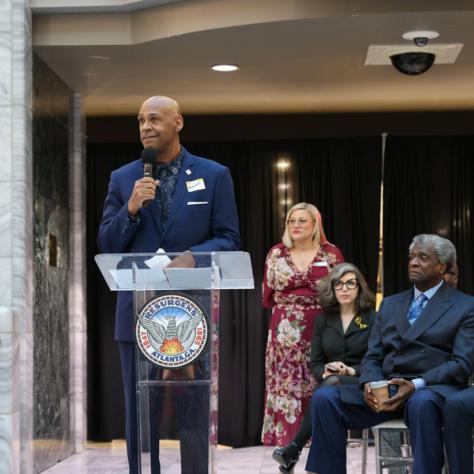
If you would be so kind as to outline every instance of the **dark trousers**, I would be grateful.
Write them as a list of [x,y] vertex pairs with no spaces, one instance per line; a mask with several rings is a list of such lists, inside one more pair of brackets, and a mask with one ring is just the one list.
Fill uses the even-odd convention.
[[[182,389],[176,393],[176,400],[180,441],[181,461],[181,474],[208,474],[209,430],[209,390],[207,386],[190,387]],[[135,343],[119,342],[120,353],[125,399],[127,450],[130,474],[139,474],[139,454],[137,405],[136,376]],[[161,418],[162,402],[162,394],[156,391],[154,396],[150,403],[150,444],[151,470],[152,474],[160,474],[159,449],[159,422]]]
[[[292,441],[297,447],[300,452],[312,436],[311,415],[311,407],[309,403],[305,410],[303,418],[299,429]],[[331,375],[320,381],[315,390],[319,390],[323,387],[339,385],[343,384],[356,385],[358,384],[358,377],[352,376]]]
[[405,404],[404,411],[376,413],[363,403],[363,394],[359,387],[350,387],[361,400],[361,404],[349,404],[342,401],[338,387],[324,387],[314,393],[311,404],[313,435],[306,470],[320,474],[346,474],[346,446],[348,429],[365,429],[386,421],[404,416],[405,422],[409,428],[414,457],[413,474],[440,474],[444,463],[442,425],[442,412],[445,399],[440,395],[428,389],[420,389],[414,392]]
[[119,342],[119,348],[120,354],[125,403],[125,428],[129,469],[129,474],[138,474],[139,471],[138,436],[137,406],[136,397],[136,377],[135,348],[134,343],[123,342]]
[[448,397],[444,409],[444,425],[445,441],[450,474],[471,474],[474,472],[473,467],[473,456],[472,429],[474,425],[474,388],[470,388],[456,393]]

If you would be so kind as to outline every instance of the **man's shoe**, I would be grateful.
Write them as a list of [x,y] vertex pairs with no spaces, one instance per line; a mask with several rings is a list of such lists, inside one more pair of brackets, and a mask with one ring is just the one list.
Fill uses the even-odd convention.
[[[284,448],[280,447],[277,448],[273,451],[272,456],[275,461],[280,464],[280,472],[291,472],[299,459],[300,453],[296,445],[292,442],[289,446]],[[289,451],[295,453],[297,454],[290,454]],[[286,469],[284,471],[281,468]]]

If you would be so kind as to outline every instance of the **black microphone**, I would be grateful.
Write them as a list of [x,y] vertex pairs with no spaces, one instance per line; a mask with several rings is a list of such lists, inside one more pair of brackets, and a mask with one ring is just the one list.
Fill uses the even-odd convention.
[[[154,166],[156,159],[157,154],[157,150],[151,147],[143,148],[141,155],[141,159],[144,164],[144,177],[149,177],[153,178],[154,170]],[[152,200],[147,200],[143,202],[143,207],[146,208],[149,206]]]

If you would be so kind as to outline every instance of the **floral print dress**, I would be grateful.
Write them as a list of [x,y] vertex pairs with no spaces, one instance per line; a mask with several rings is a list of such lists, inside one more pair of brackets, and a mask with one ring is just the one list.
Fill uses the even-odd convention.
[[282,244],[275,245],[267,255],[262,286],[263,307],[272,308],[272,314],[266,350],[265,364],[266,382],[265,404],[262,440],[264,445],[275,446],[285,446],[291,441],[298,430],[307,404],[311,397],[316,384],[309,368],[309,363],[314,319],[322,310],[317,301],[316,283],[327,274],[332,267],[344,260],[339,248],[327,243],[321,246],[313,261],[305,271],[301,271],[294,265],[288,248]]

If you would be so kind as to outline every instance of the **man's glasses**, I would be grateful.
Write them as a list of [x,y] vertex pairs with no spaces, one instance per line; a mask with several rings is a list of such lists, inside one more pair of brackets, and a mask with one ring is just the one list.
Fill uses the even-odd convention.
[[345,282],[341,280],[337,280],[333,282],[332,286],[334,290],[342,290],[345,286],[347,290],[353,290],[357,288],[359,284],[358,280],[356,279],[350,279],[346,281]]

